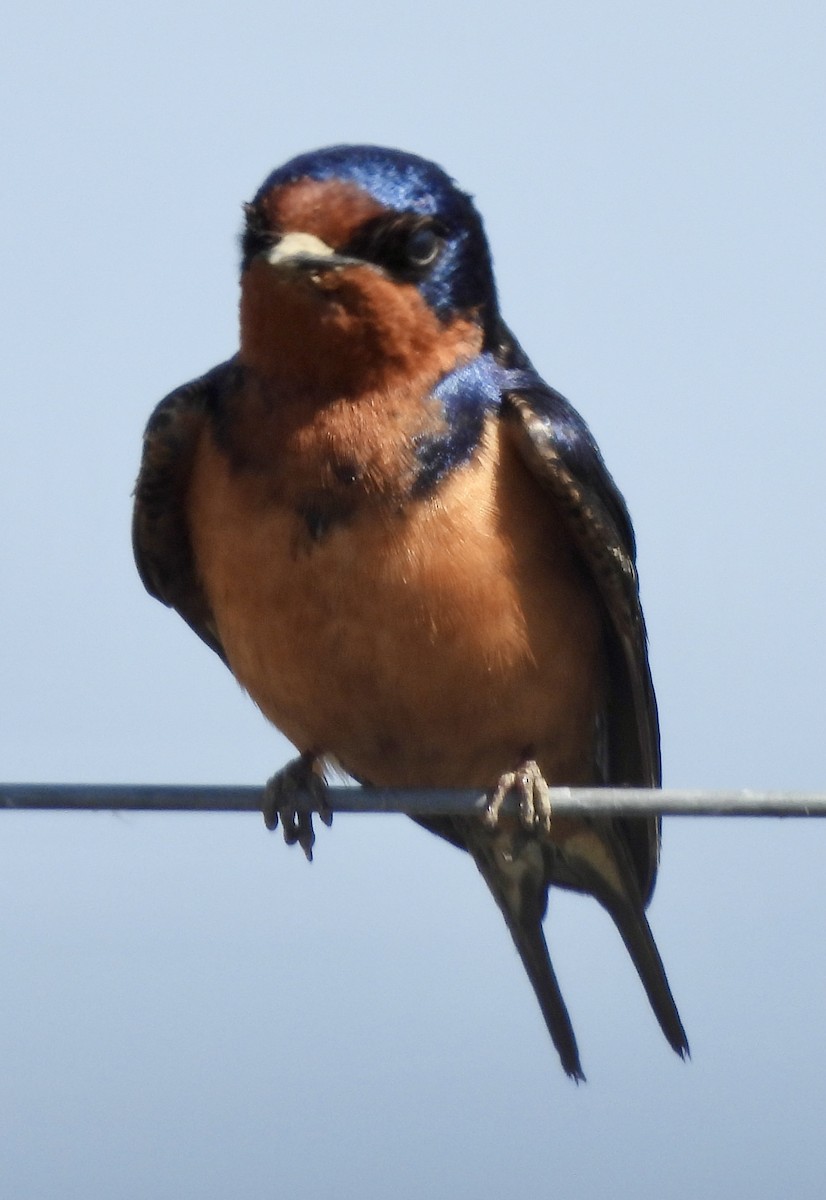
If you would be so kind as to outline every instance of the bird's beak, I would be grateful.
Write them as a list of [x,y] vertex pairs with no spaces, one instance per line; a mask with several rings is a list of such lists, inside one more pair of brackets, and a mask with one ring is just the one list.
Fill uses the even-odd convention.
[[301,232],[290,232],[281,237],[279,241],[265,251],[262,256],[270,265],[278,269],[289,269],[315,271],[328,270],[357,265],[364,265],[361,259],[338,254],[321,239],[312,234]]

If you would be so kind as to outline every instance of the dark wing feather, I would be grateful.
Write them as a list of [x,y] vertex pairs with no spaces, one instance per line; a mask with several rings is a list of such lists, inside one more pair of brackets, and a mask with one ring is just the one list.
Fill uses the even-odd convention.
[[[605,746],[604,783],[618,786],[660,786],[661,768],[657,707],[648,660],[646,632],[639,596],[633,531],[626,506],[603,461],[587,425],[562,396],[537,380],[537,384],[504,395],[502,414],[529,469],[553,497],[567,521],[572,536],[596,584],[607,614],[608,698],[604,721]],[[647,902],[654,884],[659,851],[660,822],[653,817],[620,820],[614,824],[629,853],[643,901]]]
[[186,497],[194,453],[209,411],[215,408],[222,392],[234,377],[235,365],[230,361],[219,366],[200,378],[177,389],[160,402],[149,420],[144,437],[142,461],[136,485],[133,518],[133,548],[139,574],[149,593],[177,611],[207,645],[226,661],[209,601],[199,581],[193,557],[185,509]]

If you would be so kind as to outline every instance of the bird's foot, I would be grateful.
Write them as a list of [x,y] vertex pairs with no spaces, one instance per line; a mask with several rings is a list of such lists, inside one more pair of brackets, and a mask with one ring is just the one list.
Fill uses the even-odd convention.
[[[313,824],[313,811],[317,811],[324,824],[328,826],[332,824],[333,815],[327,799],[327,786],[323,776],[323,767],[320,757],[308,752],[289,763],[268,780],[265,786],[262,811],[268,830],[275,830],[280,820],[286,845],[292,845],[297,842],[303,849],[308,861],[312,861],[312,849],[315,839]],[[312,809],[306,806],[308,796],[312,801]]]
[[519,817],[522,824],[527,830],[549,832],[551,825],[551,811],[550,790],[535,760],[525,760],[516,770],[504,773],[500,778],[485,808],[483,819],[488,826],[495,827],[498,822],[501,808],[507,796],[513,791],[517,793],[519,800]]

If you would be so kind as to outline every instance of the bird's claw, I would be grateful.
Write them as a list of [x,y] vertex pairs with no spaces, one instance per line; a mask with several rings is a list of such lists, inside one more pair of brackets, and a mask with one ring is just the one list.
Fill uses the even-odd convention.
[[519,816],[521,824],[528,830],[549,833],[551,826],[551,811],[550,790],[535,760],[526,760],[517,769],[503,774],[486,805],[483,815],[484,822],[491,828],[497,826],[502,805],[510,792],[515,791],[519,798]]
[[[320,760],[314,754],[305,754],[291,762],[269,779],[265,786],[262,811],[267,828],[274,831],[280,822],[286,845],[300,844],[309,862],[313,859],[312,849],[315,839],[312,814],[316,812],[327,827],[332,826],[333,814],[327,798],[327,789]],[[306,802],[308,797],[312,803],[310,807]]]

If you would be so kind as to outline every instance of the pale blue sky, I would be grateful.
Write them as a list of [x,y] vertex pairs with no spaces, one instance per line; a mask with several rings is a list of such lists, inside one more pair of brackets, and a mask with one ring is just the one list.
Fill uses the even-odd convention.
[[[518,3],[487,10],[471,3],[227,4],[30,4],[6,16],[0,54],[3,364],[0,776],[12,780],[261,783],[289,751],[186,625],[145,596],[131,562],[129,514],[143,423],[159,397],[234,351],[239,210],[271,168],[300,151],[342,140],[393,144],[438,160],[478,199],[493,247],[504,313],[538,367],[587,417],[635,518],[668,785],[824,788],[824,446],[826,442],[825,11],[818,3]],[[683,1066],[663,1042],[616,933],[594,903],[554,893],[547,929],[590,1081],[578,1090],[563,1077],[500,917],[470,861],[399,818],[341,818],[321,836],[312,869],[253,817],[4,814],[0,823],[0,1187],[17,1200],[435,1197],[459,1200],[516,1195],[692,1200],[699,1195],[822,1196],[826,965],[825,826],[815,822],[668,821],[652,922],[691,1042],[694,1059]]]

